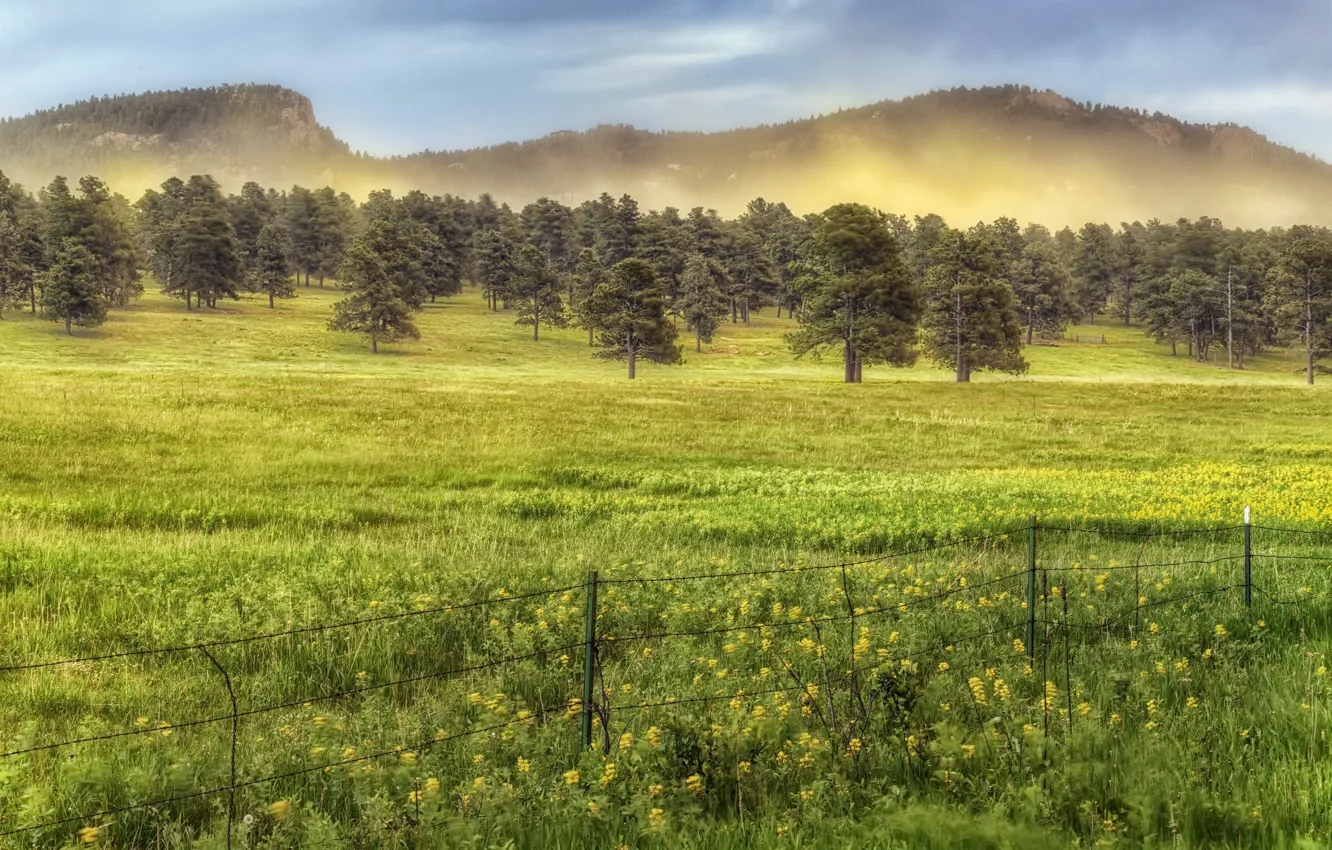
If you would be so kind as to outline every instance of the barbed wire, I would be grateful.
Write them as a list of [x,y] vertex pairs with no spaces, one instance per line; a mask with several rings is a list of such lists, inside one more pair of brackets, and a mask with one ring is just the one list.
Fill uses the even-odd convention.
[[830,564],[784,567],[768,569],[653,577],[600,579],[598,584],[640,584],[674,582],[681,583],[699,580],[747,577],[841,569],[871,564],[893,559],[1002,538],[1023,531],[1023,527],[955,541],[934,544],[924,547],[885,554],[862,560]]
[[1024,569],[980,583],[961,586],[936,594],[877,608],[860,610],[856,613],[835,615],[818,618],[808,618],[707,629],[604,637],[607,643],[612,644],[683,637],[694,637],[743,631],[782,628],[789,628],[833,622],[839,622],[861,617],[903,610],[927,602],[936,601],[966,591],[976,590],[1015,578],[1026,576],[1028,571]]
[[579,648],[585,645],[585,640],[574,643],[522,655],[503,658],[472,666],[451,669],[317,696],[298,699],[287,702],[210,718],[141,729],[130,730],[30,747],[23,749],[0,753],[0,758],[4,758],[99,741],[145,734],[159,733],[167,729],[174,731],[259,715],[272,712],[374,691],[401,685],[483,670]]
[[1137,539],[1147,539],[1155,537],[1172,537],[1201,535],[1219,533],[1244,528],[1243,524],[1239,524],[1197,529],[1173,530],[1149,532],[1135,532],[1110,529],[1082,528],[1077,527],[1046,525],[1037,525],[1037,531],[1051,531],[1065,533],[1078,533],[1108,536],[1119,536]]
[[1304,604],[1303,600],[1284,600],[1275,596],[1257,584],[1253,584],[1251,587],[1270,601],[1276,604],[1287,606],[1298,606]]
[[479,601],[359,619],[330,624],[317,625],[239,638],[223,639],[185,645],[134,650],[95,656],[88,656],[0,667],[0,673],[14,672],[140,656],[185,652],[244,644],[290,636],[320,632],[369,624],[445,613],[559,594],[586,587],[584,582],[559,588],[491,598]]
[[1256,530],[1261,530],[1282,533],[1298,534],[1323,537],[1332,537],[1332,531],[1324,530],[1317,530],[1261,525],[1255,524],[1250,527]]
[[1038,569],[1048,572],[1080,572],[1090,573],[1145,569],[1155,569],[1188,566],[1205,566],[1225,562],[1243,560],[1245,555],[1226,556],[1210,559],[1203,559],[1141,564],[1119,564],[1112,566],[1105,566],[1089,567],[1085,565],[1058,567],[1048,567],[1042,566]]
[[0,832],[0,838],[121,814],[126,812],[215,795],[333,769],[425,749],[456,740],[495,731],[521,723],[529,723],[549,714],[569,710],[571,706],[581,705],[581,700],[573,699],[560,704],[500,723],[445,736],[437,736],[419,741],[411,745],[343,759],[338,761],[294,770],[199,791],[75,816]]

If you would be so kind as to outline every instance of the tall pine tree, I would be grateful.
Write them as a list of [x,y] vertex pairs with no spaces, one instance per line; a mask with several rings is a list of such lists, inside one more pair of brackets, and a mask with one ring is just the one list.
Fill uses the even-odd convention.
[[664,364],[678,363],[681,359],[681,349],[676,343],[676,328],[666,315],[664,294],[652,267],[643,260],[627,259],[616,264],[587,299],[584,310],[602,348],[601,357],[627,360],[629,379],[636,378],[636,363],[641,360]]
[[919,298],[913,277],[883,214],[859,204],[839,204],[824,212],[819,218],[796,284],[805,305],[800,317],[801,329],[787,338],[796,357],[811,352],[816,358],[829,348],[841,348],[845,383],[860,383],[864,364],[911,365],[915,359],[916,323],[919,313]]
[[107,300],[97,278],[98,260],[88,249],[67,238],[57,249],[51,267],[42,274],[41,288],[42,296],[42,316],[53,321],[64,321],[67,334],[72,335],[72,326],[91,327],[103,324],[107,314]]
[[334,315],[329,324],[330,330],[360,333],[370,340],[372,353],[377,354],[379,342],[393,343],[404,339],[419,339],[419,332],[411,320],[409,303],[403,296],[404,283],[409,290],[415,284],[399,279],[402,269],[411,267],[411,257],[395,256],[402,248],[391,232],[394,224],[382,219],[372,223],[355,241],[348,250],[338,275],[348,296],[334,305]]
[[978,238],[956,231],[950,231],[944,235],[931,253],[931,264],[926,274],[925,289],[926,308],[922,322],[924,349],[929,359],[941,366],[953,368],[958,382],[969,382],[973,372],[986,369],[1016,373],[1025,372],[1027,365],[1021,354],[1022,337],[1013,290],[1004,279],[994,249],[985,237]]

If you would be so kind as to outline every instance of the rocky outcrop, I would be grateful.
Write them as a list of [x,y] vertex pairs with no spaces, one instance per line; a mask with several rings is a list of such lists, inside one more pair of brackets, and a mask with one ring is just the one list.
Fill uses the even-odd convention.
[[121,149],[138,150],[144,147],[158,147],[161,142],[161,134],[155,134],[151,136],[143,136],[118,132],[106,132],[92,139],[91,144],[97,147],[109,147]]

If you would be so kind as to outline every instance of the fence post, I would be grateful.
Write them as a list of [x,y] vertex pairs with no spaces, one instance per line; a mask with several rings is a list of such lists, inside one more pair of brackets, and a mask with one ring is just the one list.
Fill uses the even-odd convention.
[[1249,506],[1245,506],[1244,511],[1244,598],[1246,609],[1251,608],[1252,588],[1251,563],[1251,514]]
[[1030,517],[1029,528],[1027,604],[1027,612],[1026,645],[1028,658],[1034,660],[1035,640],[1035,603],[1036,581],[1036,549],[1037,519],[1034,515]]
[[596,617],[598,572],[594,569],[589,575],[587,590],[585,625],[585,649],[582,706],[582,722],[581,749],[586,750],[591,747],[592,725],[592,704],[596,631]]

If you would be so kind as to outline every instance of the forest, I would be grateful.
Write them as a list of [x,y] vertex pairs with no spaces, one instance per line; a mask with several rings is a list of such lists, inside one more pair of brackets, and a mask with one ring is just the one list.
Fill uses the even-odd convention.
[[249,183],[230,196],[207,174],[169,180],[132,203],[91,175],[73,185],[60,176],[33,195],[0,174],[0,310],[26,309],[72,329],[95,326],[151,285],[180,300],[185,311],[203,311],[248,292],[266,296],[270,306],[304,287],[337,284],[345,293],[329,320],[330,329],[363,335],[372,348],[420,336],[412,316],[428,302],[458,294],[466,283],[481,289],[492,311],[507,311],[539,341],[543,326],[586,328],[595,356],[625,360],[632,379],[637,362],[677,363],[688,343],[700,351],[724,323],[745,323],[766,309],[798,319],[800,329],[787,337],[792,356],[840,358],[846,382],[859,382],[865,366],[907,366],[922,358],[965,381],[980,371],[1025,372],[1024,346],[1059,340],[1072,323],[1137,323],[1172,355],[1225,361],[1235,370],[1268,348],[1298,346],[1303,352],[1305,380],[1312,385],[1332,344],[1332,231],[1313,226],[1248,230],[1227,227],[1214,218],[1071,224],[1057,231],[1005,217],[955,228],[937,214],[899,215],[848,202],[800,217],[782,203],[756,199],[733,220],[701,207],[644,211],[633,197],[604,195],[573,207],[545,197],[516,210],[493,199],[375,191],[362,203],[331,188],[279,190]]

